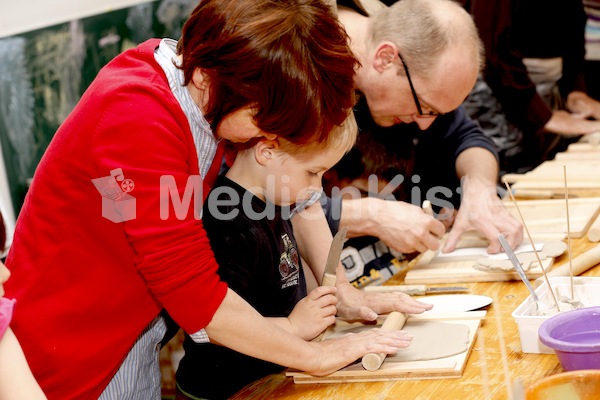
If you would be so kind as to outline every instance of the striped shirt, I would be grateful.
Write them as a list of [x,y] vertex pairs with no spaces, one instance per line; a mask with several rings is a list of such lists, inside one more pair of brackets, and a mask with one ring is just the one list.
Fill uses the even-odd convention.
[[[136,341],[117,372],[98,400],[161,400],[161,375],[159,361],[160,343],[166,332],[166,325],[164,319],[159,315],[145,328]],[[165,72],[170,88],[181,107],[189,122],[198,157],[199,171],[204,179],[209,170],[216,152],[218,143],[213,134],[209,124],[192,98],[187,88],[183,85],[184,79],[183,71],[176,67],[181,64],[175,52],[177,41],[170,39],[163,39],[155,52],[155,59]],[[198,343],[209,342],[209,337],[203,329],[191,335],[192,339]]]

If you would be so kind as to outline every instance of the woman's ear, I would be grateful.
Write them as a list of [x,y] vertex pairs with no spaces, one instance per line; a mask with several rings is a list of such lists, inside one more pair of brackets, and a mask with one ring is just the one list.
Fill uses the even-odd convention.
[[254,147],[255,156],[257,163],[263,166],[267,166],[275,156],[275,154],[279,146],[278,142],[274,140],[264,138],[260,140]]
[[192,76],[192,83],[196,89],[201,90],[205,90],[208,85],[208,77],[204,74],[200,68],[196,68]]
[[383,42],[378,45],[375,52],[373,62],[373,66],[378,72],[382,72],[386,69],[393,65],[393,61],[397,56],[398,51],[396,46],[390,42]]

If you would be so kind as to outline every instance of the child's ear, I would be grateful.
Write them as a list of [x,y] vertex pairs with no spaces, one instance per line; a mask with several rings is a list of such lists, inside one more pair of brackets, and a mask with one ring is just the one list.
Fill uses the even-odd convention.
[[260,140],[254,147],[256,161],[261,165],[265,166],[269,164],[274,157],[276,152],[279,147],[277,141],[265,139]]

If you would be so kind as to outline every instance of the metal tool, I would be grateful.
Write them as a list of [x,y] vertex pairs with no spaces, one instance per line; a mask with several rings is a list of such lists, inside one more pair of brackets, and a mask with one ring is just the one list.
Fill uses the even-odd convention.
[[441,293],[446,293],[467,292],[469,289],[466,287],[457,286],[437,287],[429,287],[425,285],[389,285],[387,286],[366,286],[363,290],[367,292],[377,292],[381,293],[392,292],[401,292],[411,295],[438,294]]
[[[323,276],[322,275],[321,286],[336,286],[336,273],[337,267],[340,261],[340,256],[343,249],[343,245],[346,237],[347,230],[346,226],[337,232],[332,241],[328,255]],[[312,341],[320,342],[323,338],[325,331],[323,331]]]
[[553,307],[542,302],[537,295],[537,294],[531,285],[521,264],[504,235],[500,233],[498,236],[500,243],[519,276],[528,289],[535,303],[539,310],[548,310]]
[[347,228],[345,227],[337,232],[333,239],[329,252],[325,267],[324,273],[321,282],[321,286],[335,286],[336,282],[336,270],[338,265],[340,261],[340,257],[343,247],[347,232]]

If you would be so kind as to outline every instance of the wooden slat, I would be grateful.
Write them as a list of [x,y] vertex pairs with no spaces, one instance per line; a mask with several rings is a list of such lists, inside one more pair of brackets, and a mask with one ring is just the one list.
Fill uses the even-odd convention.
[[[540,234],[566,234],[567,230],[566,215],[566,203],[564,199],[549,199],[547,200],[531,200],[518,202],[519,209],[532,236]],[[600,197],[593,197],[591,198],[581,198],[569,199],[569,210],[571,238],[580,238],[584,236],[592,223],[600,213]],[[505,200],[505,206],[518,221],[520,221],[520,217],[516,207],[511,201]]]

